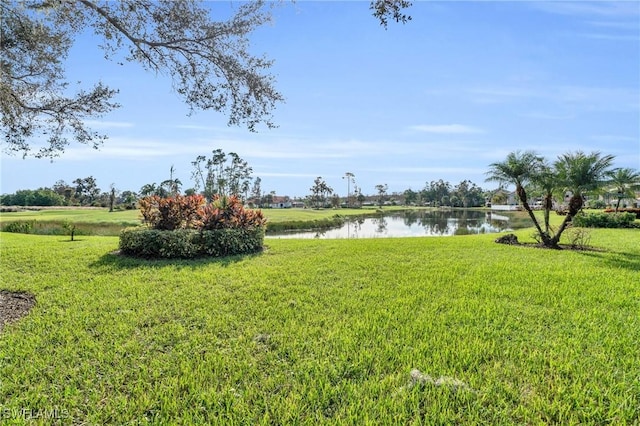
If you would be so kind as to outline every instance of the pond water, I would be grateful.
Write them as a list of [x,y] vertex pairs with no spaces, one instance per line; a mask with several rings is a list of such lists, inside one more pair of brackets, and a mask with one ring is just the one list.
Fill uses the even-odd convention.
[[511,230],[530,225],[517,221],[512,213],[501,212],[497,214],[491,212],[464,210],[441,211],[422,210],[418,211],[408,211],[383,215],[377,217],[353,218],[346,221],[341,227],[316,231],[299,231],[268,233],[266,238],[320,238],[325,239],[358,238],[409,237],[428,236],[446,236],[488,233],[496,233]]

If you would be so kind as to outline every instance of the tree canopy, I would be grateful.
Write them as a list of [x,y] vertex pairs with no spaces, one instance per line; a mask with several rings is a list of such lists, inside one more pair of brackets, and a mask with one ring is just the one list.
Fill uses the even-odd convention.
[[145,70],[168,75],[171,79],[174,91],[182,98],[191,112],[195,110],[212,110],[227,114],[229,125],[244,125],[253,132],[259,123],[273,128],[272,110],[284,97],[274,89],[274,78],[267,73],[273,61],[250,53],[248,36],[258,27],[270,20],[270,13],[263,0],[239,3],[233,16],[227,20],[217,21],[212,18],[212,10],[198,2],[184,1],[122,0],[117,2],[90,0],[66,1],[26,0],[1,3],[0,46],[3,53],[1,64],[0,101],[4,150],[11,153],[20,153],[24,156],[47,157],[59,156],[70,143],[70,136],[78,142],[99,147],[107,137],[91,130],[85,123],[87,119],[101,116],[119,106],[113,99],[117,91],[98,82],[89,90],[85,81],[73,96],[69,94],[73,89],[65,77],[64,63],[76,35],[91,29],[99,38],[106,58],[139,63]]
[[[99,148],[108,136],[94,131],[86,124],[87,120],[100,117],[120,106],[113,100],[118,91],[100,82],[81,82],[74,88],[66,78],[64,63],[77,35],[91,30],[98,38],[106,59],[128,62],[136,62],[148,71],[170,76],[174,90],[186,104],[190,113],[196,110],[211,110],[225,114],[229,125],[245,126],[252,132],[261,124],[275,128],[272,112],[283,97],[274,87],[275,78],[268,73],[272,60],[250,53],[249,35],[258,27],[271,20],[270,8],[265,0],[238,2],[233,15],[229,19],[215,20],[212,3],[182,0],[10,0],[0,2],[0,47],[3,53],[0,62],[0,103],[3,151],[41,158],[52,158],[61,155],[72,140]],[[372,0],[369,5],[373,15],[386,28],[390,20],[404,23],[412,18],[402,12],[412,4],[406,0]]]

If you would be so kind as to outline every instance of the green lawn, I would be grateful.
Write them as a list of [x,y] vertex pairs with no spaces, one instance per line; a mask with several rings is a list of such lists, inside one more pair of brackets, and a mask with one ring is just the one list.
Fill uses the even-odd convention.
[[[67,220],[77,222],[110,223],[130,223],[135,224],[139,223],[139,209],[109,212],[107,208],[57,208],[55,209],[45,209],[36,211],[4,212],[0,213],[0,223],[21,220],[54,221]],[[377,208],[347,209],[262,209],[269,221],[275,222],[313,220],[330,218],[338,214],[345,216],[368,214],[374,213]],[[382,211],[395,211],[404,209],[404,207],[384,207]]]
[[34,211],[6,212],[0,213],[0,223],[22,220],[33,220],[46,222],[49,221],[70,221],[76,223],[109,223],[135,225],[139,223],[140,210],[128,210],[109,212],[107,208],[57,208],[55,209],[45,209]]
[[[350,240],[267,240],[268,250],[257,255],[216,260],[176,261],[147,261],[117,257],[117,237],[82,237],[74,243],[63,237],[1,233],[1,288],[34,292],[38,303],[28,316],[6,328],[0,336],[0,424],[51,424],[54,419],[32,418],[21,414],[55,414],[59,424],[636,424],[640,418],[640,234],[639,230],[591,230],[591,243],[601,251],[557,251],[493,244],[494,235],[429,238]],[[531,229],[518,232],[519,239],[528,241]]]
[[[12,222],[31,222],[33,227],[32,233],[44,235],[51,234],[65,235],[69,233],[64,229],[64,224],[71,224],[76,226],[78,235],[106,235],[117,236],[124,227],[131,226],[136,226],[140,224],[140,210],[115,211],[110,213],[108,209],[94,208],[56,208],[36,211],[6,212],[0,213],[0,225],[5,225]],[[376,214],[377,208],[347,209],[262,209],[264,214],[268,221],[268,230],[296,229],[314,227],[318,228],[335,226],[340,224],[334,222],[336,215],[343,216],[356,216]],[[385,207],[383,211],[389,212],[402,210],[406,207]]]

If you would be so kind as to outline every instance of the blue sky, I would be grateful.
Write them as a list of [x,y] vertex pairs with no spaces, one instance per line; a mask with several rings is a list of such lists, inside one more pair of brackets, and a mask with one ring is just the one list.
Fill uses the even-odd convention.
[[[68,80],[101,81],[120,90],[117,100],[123,107],[90,124],[110,137],[100,151],[74,144],[54,162],[2,155],[1,193],[52,185],[61,178],[67,182],[92,175],[105,191],[111,183],[121,190],[139,190],[143,184],[167,180],[172,164],[186,189],[191,186],[191,162],[199,155],[209,155],[213,149],[236,152],[252,166],[265,192],[276,191],[277,195],[306,196],[316,176],[322,176],[337,193],[346,195],[345,172],[352,172],[364,194],[374,194],[376,184],[388,184],[389,192],[423,188],[427,181],[445,179],[454,185],[466,178],[487,189],[496,185],[484,181],[488,164],[503,160],[509,151],[533,149],[551,160],[568,150],[599,151],[616,156],[615,166],[640,169],[640,1],[508,2],[416,1],[409,11],[414,19],[405,25],[391,24],[386,32],[370,14],[367,1],[284,2],[275,8],[273,24],[262,27],[251,37],[252,49],[273,59],[277,87],[287,100],[273,112],[278,129],[259,128],[258,134],[226,125],[227,117],[213,112],[198,112],[191,116],[164,76],[144,72],[136,63],[121,65],[104,60],[95,38],[79,37],[68,59]],[[227,13],[233,2],[210,3],[214,13]]]

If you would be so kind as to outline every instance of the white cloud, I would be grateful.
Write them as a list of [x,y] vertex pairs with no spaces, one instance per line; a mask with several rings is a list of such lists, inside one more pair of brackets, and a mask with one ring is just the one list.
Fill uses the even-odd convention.
[[420,132],[438,134],[475,134],[484,133],[484,130],[479,128],[460,124],[446,124],[444,125],[415,125],[408,127],[412,130]]

